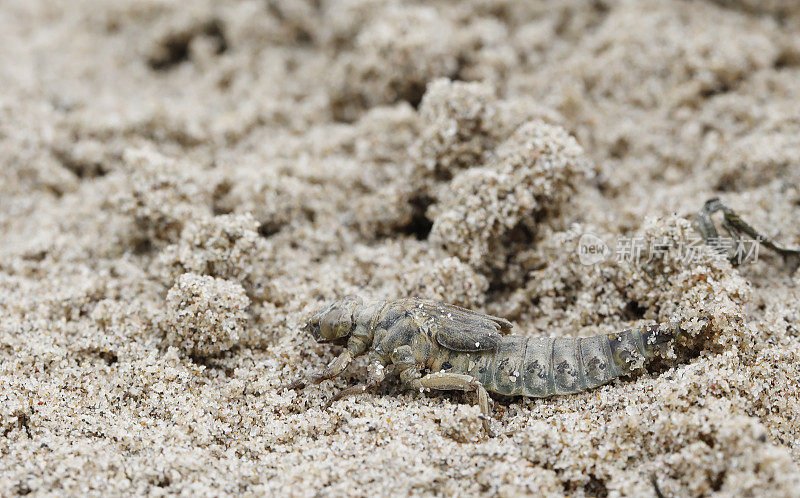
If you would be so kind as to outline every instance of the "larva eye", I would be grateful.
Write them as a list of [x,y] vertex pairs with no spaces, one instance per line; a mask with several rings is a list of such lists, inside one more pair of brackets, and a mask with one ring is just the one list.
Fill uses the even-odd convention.
[[319,342],[323,339],[321,333],[319,320],[312,318],[306,325],[303,330],[311,334],[314,339]]

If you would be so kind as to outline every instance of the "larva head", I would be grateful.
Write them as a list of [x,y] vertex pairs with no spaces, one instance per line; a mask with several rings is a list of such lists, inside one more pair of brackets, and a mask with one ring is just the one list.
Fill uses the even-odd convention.
[[354,296],[347,296],[334,302],[320,311],[314,314],[310,319],[305,328],[319,342],[330,342],[345,338],[355,329],[355,317],[357,308],[362,304],[361,298]]

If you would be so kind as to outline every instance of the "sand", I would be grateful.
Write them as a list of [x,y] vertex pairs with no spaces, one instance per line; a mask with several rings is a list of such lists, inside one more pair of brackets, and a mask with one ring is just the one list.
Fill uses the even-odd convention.
[[[757,261],[735,266],[698,241],[691,221],[706,199],[718,195],[754,225],[787,246],[800,246],[797,218],[800,201],[800,9],[791,1],[450,2],[402,4],[383,0],[187,2],[82,0],[78,2],[10,0],[0,13],[0,495],[387,495],[800,496],[800,350],[798,278],[781,271],[779,259],[762,250]],[[666,355],[637,374],[585,393],[549,399],[496,399],[491,422],[501,436],[487,438],[471,394],[407,392],[392,373],[378,390],[323,407],[335,392],[364,378],[365,362],[358,361],[346,376],[295,392],[279,386],[320,370],[340,350],[313,341],[300,327],[315,309],[346,293],[380,300],[414,296],[450,302],[510,319],[518,335],[584,336],[674,320],[687,332]],[[586,233],[608,245],[612,257],[586,265],[577,248]]]

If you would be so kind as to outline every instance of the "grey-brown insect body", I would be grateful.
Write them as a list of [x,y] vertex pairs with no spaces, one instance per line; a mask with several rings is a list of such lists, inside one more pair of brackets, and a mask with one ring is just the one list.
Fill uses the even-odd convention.
[[[660,346],[673,339],[677,329],[657,326],[580,338],[564,337],[554,338],[522,336],[498,333],[510,330],[511,324],[502,319],[445,304],[415,299],[406,299],[366,305],[353,305],[353,298],[348,298],[350,308],[332,309],[320,319],[322,324],[337,335],[347,328],[359,346],[371,347],[375,356],[383,364],[395,363],[404,374],[404,382],[418,378],[421,371],[466,374],[477,380],[489,391],[505,395],[535,397],[572,394],[599,386],[644,365]],[[361,317],[348,325],[348,316]],[[354,350],[353,356],[364,351]]]
[[[368,353],[371,359],[367,384],[351,387],[337,394],[333,400],[362,392],[379,384],[384,377],[384,366],[394,364],[404,385],[416,389],[448,389],[473,390],[477,392],[485,430],[492,433],[488,422],[488,391],[504,395],[534,397],[572,394],[596,387],[640,367],[681,331],[676,325],[666,327],[654,325],[641,330],[637,329],[582,338],[561,337],[557,338],[531,337],[508,334],[513,326],[507,320],[447,304],[418,299],[406,299],[365,303],[358,297],[348,295],[314,315],[305,328],[320,341],[346,341],[347,347],[323,373],[312,378],[309,382],[317,382],[341,374],[355,357]],[[292,386],[304,386],[307,382],[298,382]]]
[[[644,328],[580,338],[563,337],[551,338],[508,335],[513,325],[506,320],[448,304],[418,299],[402,299],[367,303],[355,296],[348,296],[333,303],[313,316],[305,328],[319,341],[346,343],[347,347],[324,371],[308,380],[293,383],[288,387],[296,388],[334,377],[344,372],[355,357],[368,353],[371,358],[367,383],[340,391],[332,401],[363,392],[378,385],[384,378],[384,365],[395,365],[405,386],[415,389],[468,390],[476,392],[485,430],[490,433],[488,391],[512,396],[543,397],[576,393],[599,386],[641,367],[682,332],[677,324],[648,326]],[[782,248],[757,231],[717,199],[710,199],[697,216],[697,228],[707,243],[719,238],[712,215],[720,210],[725,217],[722,226],[738,244],[745,235],[781,255],[790,274],[800,266],[800,249]]]

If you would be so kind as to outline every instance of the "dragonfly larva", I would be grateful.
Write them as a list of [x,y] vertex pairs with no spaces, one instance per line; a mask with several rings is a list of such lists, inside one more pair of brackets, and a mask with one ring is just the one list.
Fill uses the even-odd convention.
[[[565,337],[550,338],[510,335],[512,324],[507,320],[448,304],[413,298],[367,302],[356,296],[348,296],[334,302],[314,315],[305,327],[318,341],[339,343],[347,347],[320,375],[286,386],[293,389],[334,377],[344,372],[354,358],[368,353],[370,359],[367,382],[338,392],[328,404],[349,395],[362,393],[377,386],[385,377],[385,367],[391,364],[396,366],[403,384],[409,388],[421,390],[459,390],[476,391],[485,429],[490,435],[488,392],[511,396],[544,397],[577,393],[599,386],[642,367],[682,333],[678,323],[655,325],[581,338]],[[719,237],[711,216],[720,210],[724,215],[722,226],[737,244],[745,234],[780,254],[791,273],[800,265],[800,250],[782,248],[744,222],[736,213],[716,199],[710,199],[697,216],[696,227],[708,244]]]
[[378,385],[383,380],[386,365],[394,364],[405,387],[422,390],[473,390],[477,392],[486,430],[490,433],[488,391],[502,395],[540,397],[578,393],[601,385],[641,367],[680,332],[678,325],[664,326],[657,325],[582,338],[563,337],[553,338],[510,335],[512,324],[506,320],[449,304],[413,298],[365,303],[360,297],[348,296],[333,303],[312,317],[306,328],[319,342],[337,342],[346,344],[346,348],[322,374],[289,387],[296,388],[340,375],[355,357],[368,353],[370,360],[368,382],[340,391],[330,403],[349,395],[361,393]]

